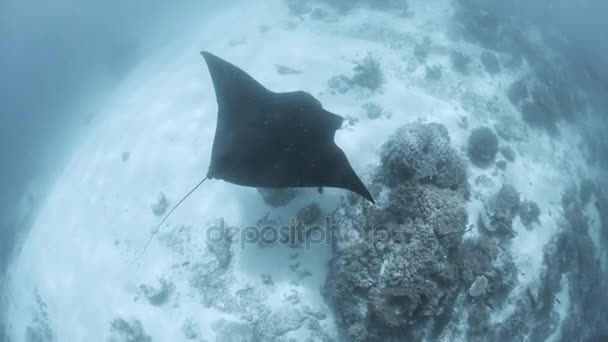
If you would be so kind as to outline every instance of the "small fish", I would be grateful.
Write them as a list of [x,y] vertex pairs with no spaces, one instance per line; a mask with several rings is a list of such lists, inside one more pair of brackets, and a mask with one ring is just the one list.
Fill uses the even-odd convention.
[[491,310],[495,310],[495,308],[487,301],[485,301],[486,306],[490,308]]
[[559,298],[555,297],[555,301],[559,304],[561,305],[561,302],[557,299]]
[[600,211],[600,206],[598,202],[596,200],[595,205],[598,211]]
[[319,194],[323,194],[323,187],[318,187],[317,190]]
[[536,301],[533,296],[530,289],[529,288],[526,290],[526,294],[532,304],[535,305]]

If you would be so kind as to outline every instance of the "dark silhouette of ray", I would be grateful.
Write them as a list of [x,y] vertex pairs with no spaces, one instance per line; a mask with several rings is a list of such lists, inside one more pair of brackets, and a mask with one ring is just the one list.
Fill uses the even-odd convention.
[[218,105],[218,121],[209,170],[207,175],[209,179],[221,179],[232,183],[246,186],[267,188],[306,187],[330,187],[346,189],[355,192],[373,203],[373,198],[350,165],[344,153],[334,142],[335,131],[342,126],[343,118],[324,109],[318,100],[308,93],[301,91],[276,93],[267,89],[242,70],[222,59],[207,52],[202,52],[210,71],[215,89]]
[[355,192],[374,204],[372,196],[350,165],[345,154],[334,142],[335,131],[342,126],[343,118],[324,109],[319,101],[307,92],[299,91],[278,93],[270,91],[241,69],[204,50],[201,54],[205,59],[214,85],[218,106],[217,126],[212,149],[211,162],[206,177],[174,206],[154,230],[144,250],[160,227],[174,210],[207,179],[219,179],[239,185],[262,188],[325,187],[341,188]]

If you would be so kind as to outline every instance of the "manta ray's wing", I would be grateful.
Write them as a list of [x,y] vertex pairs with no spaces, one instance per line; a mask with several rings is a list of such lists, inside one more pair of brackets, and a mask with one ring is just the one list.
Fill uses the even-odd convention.
[[346,189],[359,194],[373,203],[373,197],[351,167],[344,153],[334,142],[335,131],[342,126],[343,118],[325,110],[317,100],[309,94],[301,91],[284,93],[276,93],[267,89],[241,69],[207,52],[202,52],[211,74],[218,104],[218,119],[208,176],[245,186],[269,188],[304,187],[333,187]]

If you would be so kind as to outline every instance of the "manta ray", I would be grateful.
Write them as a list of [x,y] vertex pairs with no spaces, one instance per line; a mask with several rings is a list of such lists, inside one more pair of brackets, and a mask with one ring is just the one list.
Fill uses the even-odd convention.
[[202,55],[208,67],[215,91],[218,106],[217,125],[212,148],[211,159],[207,175],[169,211],[153,232],[144,250],[154,235],[172,212],[204,182],[209,179],[217,179],[243,186],[262,188],[332,187],[345,189],[358,194],[374,204],[374,199],[351,166],[345,154],[334,142],[335,132],[342,127],[344,118],[323,108],[320,102],[310,94],[304,91],[276,92],[269,90],[240,68],[206,51],[201,51]]

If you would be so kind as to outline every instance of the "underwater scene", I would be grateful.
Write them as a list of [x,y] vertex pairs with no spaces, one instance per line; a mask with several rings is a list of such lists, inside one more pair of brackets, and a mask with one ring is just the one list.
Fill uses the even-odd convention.
[[561,341],[608,342],[608,38],[608,3],[601,0],[258,0],[108,1],[100,2],[3,0],[0,4],[0,157],[0,342],[174,342]]

